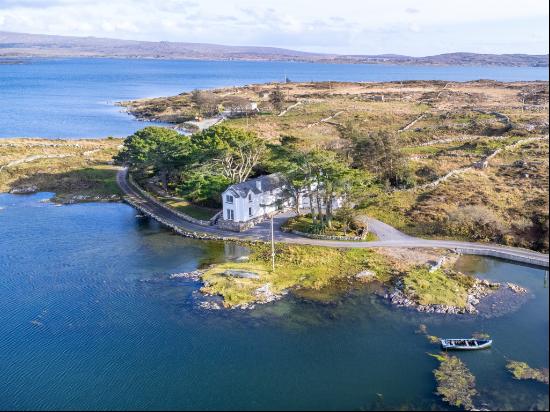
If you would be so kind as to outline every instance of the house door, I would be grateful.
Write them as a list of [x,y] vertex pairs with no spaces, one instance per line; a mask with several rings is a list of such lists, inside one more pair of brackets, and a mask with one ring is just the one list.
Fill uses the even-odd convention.
[[227,217],[226,215],[227,220],[234,220],[234,213],[233,209],[227,209]]

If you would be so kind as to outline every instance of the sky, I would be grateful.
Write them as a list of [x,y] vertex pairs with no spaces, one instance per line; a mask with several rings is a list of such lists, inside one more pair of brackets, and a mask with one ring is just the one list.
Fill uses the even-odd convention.
[[386,53],[422,56],[449,52],[512,53],[547,54],[549,47],[549,8],[547,0],[319,0],[33,0],[0,0],[0,31],[78,36],[90,36],[140,40],[213,43],[230,45],[273,46],[313,52],[348,54],[382,54]]

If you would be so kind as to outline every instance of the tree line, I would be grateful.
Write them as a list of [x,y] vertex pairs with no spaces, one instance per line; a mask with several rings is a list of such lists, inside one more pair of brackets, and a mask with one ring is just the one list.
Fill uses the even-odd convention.
[[[221,203],[221,194],[230,184],[242,182],[254,176],[271,173],[281,173],[287,180],[287,195],[298,206],[300,197],[307,196],[313,224],[330,227],[335,216],[345,219],[350,217],[350,205],[368,194],[369,188],[378,183],[400,185],[406,183],[406,162],[397,147],[395,138],[389,134],[375,134],[368,136],[349,136],[347,145],[344,149],[335,150],[319,147],[309,147],[300,139],[290,136],[282,137],[278,143],[268,144],[255,133],[221,124],[188,136],[166,128],[151,126],[143,129],[126,138],[116,161],[127,165],[136,180],[144,182],[153,179],[165,191],[183,196],[196,204],[218,208]],[[346,205],[338,213],[332,208],[335,199],[343,199]]]

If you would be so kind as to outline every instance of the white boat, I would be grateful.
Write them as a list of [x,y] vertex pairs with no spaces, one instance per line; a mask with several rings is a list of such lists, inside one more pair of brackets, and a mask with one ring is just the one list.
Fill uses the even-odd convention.
[[476,350],[489,348],[492,344],[492,340],[488,339],[476,339],[470,338],[466,339],[441,339],[441,345],[442,349],[447,350]]

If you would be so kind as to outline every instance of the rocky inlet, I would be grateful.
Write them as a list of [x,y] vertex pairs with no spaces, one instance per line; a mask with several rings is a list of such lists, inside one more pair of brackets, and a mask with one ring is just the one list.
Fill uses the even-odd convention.
[[518,285],[509,282],[503,285],[497,282],[492,282],[485,280],[476,279],[473,285],[468,292],[467,301],[466,305],[463,307],[444,305],[423,305],[417,302],[414,297],[407,295],[403,290],[403,283],[398,281],[393,290],[385,294],[385,298],[389,300],[394,305],[402,307],[412,308],[420,312],[444,314],[478,314],[479,311],[477,307],[484,298],[493,293],[499,290],[508,289],[517,294],[527,294],[528,290]]

